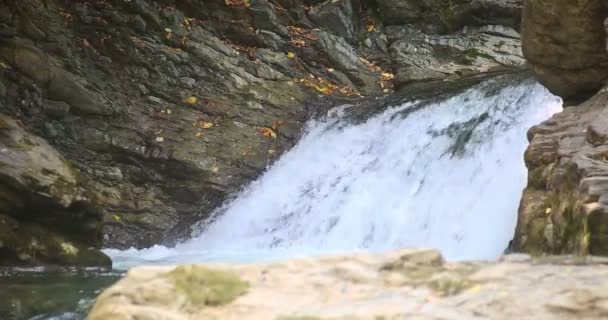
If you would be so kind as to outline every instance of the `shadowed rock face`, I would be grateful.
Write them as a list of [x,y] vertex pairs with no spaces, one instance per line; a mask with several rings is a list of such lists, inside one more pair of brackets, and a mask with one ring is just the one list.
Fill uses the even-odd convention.
[[109,258],[95,248],[100,246],[102,238],[99,223],[102,219],[102,215],[93,195],[84,188],[86,184],[75,169],[54,149],[45,141],[39,137],[29,133],[16,121],[0,113],[0,265],[26,265],[49,264],[91,266],[109,266],[111,263]]
[[608,75],[608,54],[606,50],[606,35],[604,22],[608,15],[608,11],[603,0],[525,0],[522,24],[522,43],[524,55],[539,80],[554,93],[566,99],[588,97],[601,88]]

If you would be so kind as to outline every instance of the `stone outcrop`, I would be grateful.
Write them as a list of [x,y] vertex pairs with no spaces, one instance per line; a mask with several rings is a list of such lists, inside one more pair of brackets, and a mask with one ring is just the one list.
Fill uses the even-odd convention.
[[529,173],[528,184],[524,192],[519,211],[519,218],[512,249],[535,253],[567,253],[608,255],[608,213],[606,206],[608,193],[606,157],[606,150],[608,93],[605,88],[600,91],[608,74],[608,58],[604,21],[608,16],[608,10],[602,1],[547,1],[525,0],[522,37],[523,52],[537,78],[552,91],[566,99],[567,109],[529,131],[530,146],[524,154]]
[[98,250],[101,244],[101,223],[102,215],[92,195],[86,190],[77,170],[72,167],[57,151],[41,138],[29,133],[16,121],[0,113],[0,265],[67,264],[88,266],[111,265],[110,259]]
[[604,22],[608,15],[608,8],[602,0],[563,0],[555,1],[533,0],[526,0],[522,23],[522,42],[526,59],[540,81],[554,93],[568,99],[579,99],[591,96],[601,88],[608,75],[608,54],[606,50],[606,35]]
[[608,90],[604,89],[587,101],[578,106],[568,107],[545,122],[532,128],[529,132],[530,144],[524,157],[529,171],[528,185],[524,192],[519,214],[519,220],[514,243],[514,249],[536,253],[568,253],[608,255],[608,181],[606,177],[608,173],[607,141],[608,133]]
[[431,250],[404,250],[379,256],[363,255],[293,260],[277,263],[249,265],[187,265],[176,267],[138,267],[130,270],[127,276],[101,294],[89,315],[89,320],[156,319],[356,319],[535,319],[600,319],[608,316],[608,293],[605,279],[608,275],[607,259],[589,257],[585,258],[549,257],[534,259],[524,255],[507,256],[494,263],[444,263],[438,252]]

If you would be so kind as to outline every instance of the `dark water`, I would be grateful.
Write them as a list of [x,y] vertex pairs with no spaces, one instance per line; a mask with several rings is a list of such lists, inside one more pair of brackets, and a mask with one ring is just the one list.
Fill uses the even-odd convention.
[[88,310],[92,307],[95,298],[100,292],[120,279],[124,273],[115,271],[62,269],[51,270],[33,269],[0,269],[0,320],[19,320],[23,319],[42,320],[71,320],[84,319]]

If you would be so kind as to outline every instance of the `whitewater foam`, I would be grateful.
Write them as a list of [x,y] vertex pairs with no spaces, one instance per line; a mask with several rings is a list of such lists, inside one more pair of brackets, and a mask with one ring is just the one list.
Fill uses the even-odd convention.
[[526,171],[523,161],[523,153],[527,145],[526,133],[529,128],[561,110],[561,101],[538,84],[529,82],[490,93],[478,88],[410,113],[405,111],[418,105],[408,103],[388,109],[362,123],[350,124],[341,114],[345,110],[333,111],[324,119],[310,121],[300,142],[233,200],[217,211],[213,223],[195,232],[193,238],[172,248],[158,246],[143,250],[106,250],[119,269],[144,263],[170,263],[204,261],[258,261],[300,256],[365,250],[379,251],[400,247],[437,247],[448,260],[494,259],[502,253],[513,235],[521,192],[526,182]]

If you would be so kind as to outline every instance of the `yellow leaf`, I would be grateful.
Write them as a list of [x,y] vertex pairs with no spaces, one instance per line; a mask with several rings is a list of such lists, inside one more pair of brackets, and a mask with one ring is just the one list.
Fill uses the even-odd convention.
[[194,135],[197,137],[198,137],[202,136],[202,132],[198,132]]
[[386,72],[382,72],[381,74],[382,80],[386,81],[394,79],[394,74]]
[[266,127],[261,127],[257,129],[263,135],[267,137],[276,138],[276,133],[273,129]]
[[1,61],[0,62],[0,67],[4,68],[5,69],[10,69],[10,66],[9,66],[5,63]]
[[275,150],[271,149],[269,151],[268,149],[268,154],[274,154],[275,152]]
[[113,217],[114,220],[119,221],[121,220],[120,216],[116,214],[114,214]]
[[322,93],[326,93],[330,90],[329,89],[328,87],[315,86],[315,88],[318,92]]
[[160,137],[156,137],[156,142],[160,142],[159,143],[164,141],[164,138],[159,136]]
[[376,29],[375,25],[371,24],[370,23],[367,27],[367,31],[370,32],[376,31]]
[[191,96],[186,99],[185,100],[186,103],[191,104],[195,104],[197,102],[197,98],[193,96]]
[[172,110],[171,109],[167,109],[166,112],[168,115],[172,114]]
[[202,128],[207,129],[208,129],[214,126],[215,125],[211,122],[201,121],[200,123]]
[[292,59],[295,58],[295,54],[292,52],[288,52],[287,55],[287,57]]

